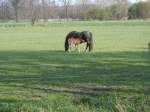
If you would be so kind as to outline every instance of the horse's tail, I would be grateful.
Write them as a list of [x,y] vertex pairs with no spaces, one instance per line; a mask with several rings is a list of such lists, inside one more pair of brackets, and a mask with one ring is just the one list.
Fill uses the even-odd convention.
[[68,51],[69,47],[68,38],[69,40],[69,33],[66,37],[65,42],[64,48],[65,46],[65,51]]
[[66,51],[70,50],[69,49],[69,40],[76,31],[71,31],[73,32],[69,32],[66,37],[65,42],[65,46],[64,44],[65,50]]
[[89,46],[89,51],[93,50],[93,36],[91,32],[89,32],[90,33],[90,37],[89,41],[90,39]]

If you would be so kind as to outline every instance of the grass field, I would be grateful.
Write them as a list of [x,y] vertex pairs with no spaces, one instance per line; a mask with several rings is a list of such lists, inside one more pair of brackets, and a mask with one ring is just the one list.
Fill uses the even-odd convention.
[[[93,21],[89,22],[86,21],[82,22],[61,22],[59,23],[55,22],[49,23],[44,26],[41,25],[31,26],[27,24],[19,25],[15,25],[0,24],[0,112],[150,112],[150,53],[148,53],[148,44],[150,41],[150,21],[127,21],[125,22],[121,21],[117,22],[113,21],[103,22]],[[87,30],[93,32],[94,38],[94,50],[90,53],[83,53],[85,52],[78,53],[74,52],[70,53],[64,52],[64,42],[66,34],[73,30],[82,31]],[[84,49],[86,44],[80,46],[82,52]]]

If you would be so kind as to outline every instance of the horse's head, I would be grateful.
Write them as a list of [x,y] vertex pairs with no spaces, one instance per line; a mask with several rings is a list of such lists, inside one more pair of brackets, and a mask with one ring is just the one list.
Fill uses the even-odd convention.
[[86,51],[89,47],[89,53],[93,48],[93,37],[91,32],[87,31],[83,31],[82,33],[81,31],[82,37],[82,39],[86,41],[87,43]]

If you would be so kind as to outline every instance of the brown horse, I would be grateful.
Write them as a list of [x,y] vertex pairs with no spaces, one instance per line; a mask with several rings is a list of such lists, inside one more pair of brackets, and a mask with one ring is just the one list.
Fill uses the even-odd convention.
[[71,52],[72,47],[74,44],[76,48],[74,49],[77,51],[81,51],[79,49],[79,45],[82,43],[87,43],[87,45],[85,50],[86,52],[89,47],[89,52],[92,50],[93,46],[93,42],[92,33],[87,31],[79,32],[75,31],[71,31],[73,32],[68,33],[66,37],[65,44],[65,51],[70,51]]

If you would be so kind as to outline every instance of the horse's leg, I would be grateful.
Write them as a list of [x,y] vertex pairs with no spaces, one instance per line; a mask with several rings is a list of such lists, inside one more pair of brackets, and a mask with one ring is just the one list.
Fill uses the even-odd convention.
[[89,46],[88,42],[86,46],[85,52],[87,52],[87,50]]
[[75,51],[77,51],[77,45],[75,45]]
[[79,45],[77,45],[77,51],[80,52]]
[[75,51],[78,51],[78,46],[79,45],[75,44]]
[[75,51],[80,52],[79,45],[77,44],[75,44]]
[[70,43],[69,46],[69,52],[71,52],[72,45]]

